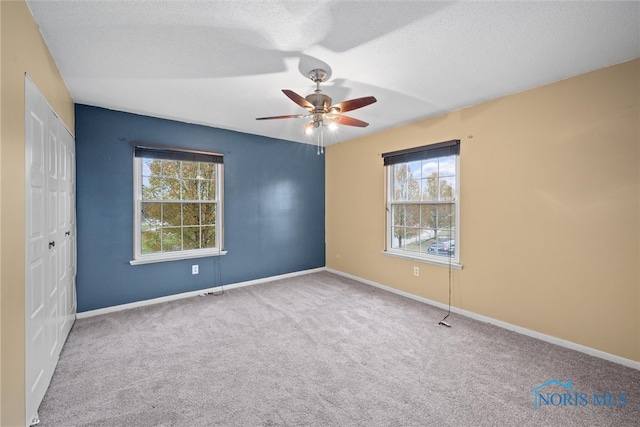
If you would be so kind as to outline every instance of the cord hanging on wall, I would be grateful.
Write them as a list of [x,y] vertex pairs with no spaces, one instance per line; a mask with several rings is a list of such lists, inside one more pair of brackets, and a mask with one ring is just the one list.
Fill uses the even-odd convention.
[[220,296],[224,294],[224,286],[222,285],[221,262],[220,256],[215,256],[217,257],[213,257],[215,266],[214,267],[214,289],[217,281],[218,287],[221,289],[218,291],[212,291],[210,294],[214,296]]
[[[448,257],[449,257],[448,270],[448,311],[446,315],[439,323],[439,324],[450,328],[451,326],[446,320],[451,313],[451,300],[452,278],[452,263],[451,259],[453,254],[449,252]],[[449,236],[449,241],[451,241],[451,236]]]
[[211,289],[220,288],[219,290],[212,290],[208,292],[201,294],[201,296],[209,296],[207,295],[219,296],[223,295],[225,291],[222,284],[221,261],[221,252],[219,248],[217,256],[213,256],[213,261],[214,265],[213,272],[213,283]]

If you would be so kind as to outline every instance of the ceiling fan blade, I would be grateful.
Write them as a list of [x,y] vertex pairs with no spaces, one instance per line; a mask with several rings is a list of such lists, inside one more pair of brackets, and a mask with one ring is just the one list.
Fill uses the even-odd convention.
[[256,120],[263,120],[280,119],[295,118],[299,118],[306,117],[306,115],[298,114],[300,115],[284,115],[278,116],[264,117],[256,118]]
[[343,125],[353,126],[358,127],[366,127],[370,124],[369,123],[353,118],[341,115],[335,115],[330,119],[337,123]]
[[283,89],[282,92],[297,104],[302,107],[309,110],[313,110],[314,108],[313,104],[312,104],[303,97],[292,91],[287,89]]
[[350,100],[343,101],[330,107],[330,110],[336,108],[341,113],[354,110],[371,104],[377,102],[377,99],[373,96],[364,97]]

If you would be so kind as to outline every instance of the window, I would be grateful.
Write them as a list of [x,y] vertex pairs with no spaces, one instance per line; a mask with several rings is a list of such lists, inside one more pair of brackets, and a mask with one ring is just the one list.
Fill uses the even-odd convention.
[[134,232],[134,259],[130,264],[138,264],[225,254],[222,250],[223,244],[222,214],[223,208],[223,158],[220,154],[145,147],[134,147],[134,201],[135,205]]
[[439,264],[454,264],[459,269],[459,190],[458,186],[459,154],[459,139],[441,143],[383,154],[387,175],[386,209],[387,213],[386,254],[418,259]]

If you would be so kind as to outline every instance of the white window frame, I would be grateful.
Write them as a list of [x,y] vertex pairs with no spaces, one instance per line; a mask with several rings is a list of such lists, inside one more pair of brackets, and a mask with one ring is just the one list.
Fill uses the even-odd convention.
[[[223,249],[224,247],[224,228],[223,224],[224,198],[224,167],[223,163],[216,163],[215,190],[216,197],[215,202],[217,205],[216,210],[215,229],[217,248],[194,249],[148,254],[141,254],[141,214],[142,192],[142,157],[133,157],[133,176],[134,212],[133,216],[134,226],[134,259],[130,261],[130,265],[136,265],[170,261],[226,255],[227,251]],[[177,149],[174,150],[168,149],[170,151],[186,151]],[[220,155],[216,153],[206,153],[213,155]]]
[[[417,201],[393,202],[394,169],[394,165],[385,166],[385,207],[386,213],[385,230],[385,249],[382,254],[386,255],[431,264],[448,267],[460,270],[462,266],[460,263],[460,202],[460,154],[453,155],[455,159],[456,177],[456,182],[453,200],[455,212],[455,249],[453,257],[438,255],[434,255],[392,247],[393,237],[393,226],[392,221],[393,205],[409,204],[414,205],[431,205],[438,204],[431,201]],[[403,162],[398,164],[411,163],[409,162]]]

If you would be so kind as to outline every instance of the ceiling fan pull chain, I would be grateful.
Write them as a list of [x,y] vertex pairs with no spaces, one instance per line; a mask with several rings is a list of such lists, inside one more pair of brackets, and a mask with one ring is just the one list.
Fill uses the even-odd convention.
[[317,129],[317,155],[323,154],[324,152],[324,133],[322,128]]

